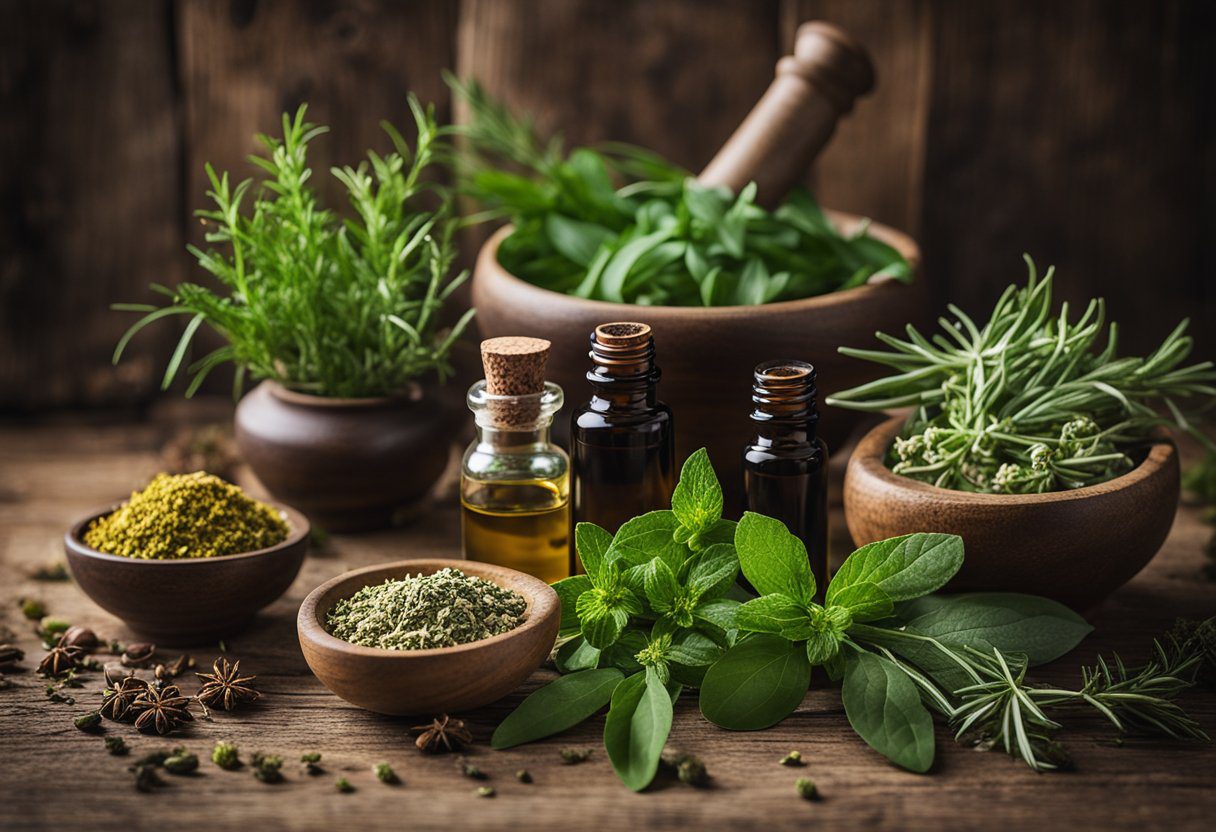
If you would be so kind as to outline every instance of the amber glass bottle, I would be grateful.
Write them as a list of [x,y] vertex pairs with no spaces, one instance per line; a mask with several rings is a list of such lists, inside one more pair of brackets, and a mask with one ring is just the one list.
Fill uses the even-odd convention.
[[816,436],[818,417],[816,406],[816,373],[812,365],[799,361],[773,361],[758,365],[754,372],[752,421],[757,431],[742,451],[746,509],[779,519],[804,542],[821,597],[827,581],[827,472],[828,450],[823,440]]
[[488,376],[469,390],[468,403],[475,416],[477,437],[463,456],[461,476],[462,532],[464,554],[468,559],[507,566],[551,582],[567,577],[571,568],[569,482],[569,461],[564,451],[551,442],[549,434],[554,414],[562,407],[563,395],[558,385],[543,381],[543,367],[549,346],[546,340],[525,338],[502,338],[485,341],[481,349]]
[[591,367],[586,376],[593,389],[592,399],[572,414],[571,447],[573,459],[573,501],[575,522],[593,522],[613,533],[628,519],[649,511],[669,507],[675,476],[673,420],[671,409],[657,399],[656,387],[661,373],[655,363],[655,349],[650,326],[641,323],[622,322],[599,325],[591,336]]

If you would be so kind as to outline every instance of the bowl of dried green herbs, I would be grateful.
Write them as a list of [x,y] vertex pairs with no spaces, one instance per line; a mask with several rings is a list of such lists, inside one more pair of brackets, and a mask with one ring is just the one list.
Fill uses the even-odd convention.
[[[700,184],[691,173],[645,149],[618,144],[565,151],[558,140],[539,141],[528,122],[490,99],[475,85],[449,81],[468,106],[472,119],[456,128],[463,139],[455,166],[461,187],[483,210],[474,218],[509,221],[483,245],[474,270],[472,292],[483,337],[528,333],[552,341],[549,377],[569,392],[585,389],[587,335],[603,321],[629,319],[651,325],[663,372],[660,395],[678,414],[677,453],[683,458],[704,445],[719,463],[728,494],[740,489],[739,428],[721,415],[748,412],[751,373],[757,363],[773,356],[813,356],[821,390],[830,393],[875,377],[865,364],[837,356],[835,348],[885,326],[898,326],[920,299],[912,280],[920,265],[920,249],[909,235],[857,216],[821,209],[809,192],[798,187],[772,210],[757,204],[754,185],[734,192]],[[825,414],[820,424],[830,445],[842,440],[859,418],[839,409]]]
[[1050,597],[1082,610],[1094,606],[1137,573],[1157,553],[1173,522],[1179,495],[1179,462],[1169,429],[1191,431],[1202,443],[1211,444],[1193,425],[1194,414],[1216,401],[1216,370],[1211,362],[1187,363],[1192,347],[1185,320],[1149,356],[1118,356],[1118,327],[1106,321],[1103,301],[1093,299],[1078,317],[1052,304],[1053,271],[1040,278],[1030,259],[1028,283],[1009,287],[997,302],[987,322],[979,324],[953,305],[940,333],[928,338],[910,326],[904,339],[878,334],[890,351],[842,348],[841,353],[886,365],[894,370],[889,376],[833,396],[835,406],[870,411],[913,408],[908,415],[894,417],[865,436],[851,458],[845,481],[846,522],[858,546],[915,530],[958,534],[967,541],[968,558],[950,588],[1025,592]]
[[306,554],[310,525],[303,515],[287,505],[253,499],[236,486],[202,471],[189,474],[159,475],[124,502],[91,512],[71,527],[64,538],[68,566],[76,583],[96,604],[121,619],[138,634],[160,644],[192,644],[212,642],[240,631],[252,621],[257,611],[277,600],[294,581]]
[[327,581],[307,596],[299,610],[297,630],[302,651],[311,670],[328,689],[346,701],[373,712],[394,715],[422,715],[463,711],[494,702],[517,688],[545,660],[554,645],[560,621],[560,605],[556,592],[541,580],[509,568],[472,561],[429,559],[384,564],[354,570]]

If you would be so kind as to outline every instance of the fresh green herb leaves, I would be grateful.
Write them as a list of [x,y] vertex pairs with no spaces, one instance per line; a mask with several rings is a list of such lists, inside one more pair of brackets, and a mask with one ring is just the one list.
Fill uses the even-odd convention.
[[881,656],[866,652],[855,652],[846,659],[841,696],[850,725],[865,742],[899,766],[915,772],[926,772],[932,764],[935,750],[934,730],[931,716],[922,703],[918,689],[906,672],[897,665]]
[[[1202,730],[1172,699],[1192,684],[1211,649],[1212,622],[1161,641],[1156,658],[1140,668],[1128,668],[1116,657],[1083,672],[1083,686],[1076,691],[1033,686],[1024,680],[1028,667],[1067,654],[1091,629],[1082,618],[1054,601],[1004,592],[933,596],[961,567],[964,551],[959,537],[917,533],[865,546],[850,555],[829,584],[821,605],[803,546],[779,521],[749,513],[736,525],[721,518],[721,489],[700,452],[683,468],[677,510],[653,512],[624,524],[615,536],[585,523],[576,530],[576,544],[588,573],[555,583],[562,606],[561,643],[555,659],[564,676],[532,694],[498,727],[492,745],[505,748],[563,731],[610,705],[604,736],[609,758],[622,782],[638,791],[652,781],[673,720],[673,704],[685,687],[699,688],[700,711],[711,722],[732,730],[758,730],[779,723],[802,703],[816,665],[842,681],[842,699],[849,722],[864,741],[898,765],[915,772],[929,771],[935,755],[932,713],[942,716],[960,737],[983,737],[1040,771],[1061,766],[1066,757],[1051,735],[1060,726],[1047,714],[1052,707],[1093,707],[1119,730],[1144,730],[1173,737],[1204,738]],[[761,595],[753,598],[735,585],[740,569]]]
[[1023,654],[1032,666],[1052,661],[1073,649],[1093,628],[1075,612],[1057,602],[1041,597],[1008,593],[974,593],[949,596],[931,596],[914,601],[900,612],[907,629],[948,645]]
[[804,650],[797,644],[773,635],[757,634],[740,641],[709,669],[701,686],[700,707],[705,717],[715,724],[733,730],[755,730],[770,727],[785,718],[802,702],[810,684],[811,666]]
[[[1185,320],[1147,357],[1117,357],[1116,325],[1106,323],[1103,301],[1092,299],[1078,319],[1070,320],[1067,304],[1056,313],[1052,308],[1053,269],[1039,280],[1033,262],[1026,257],[1030,277],[1025,287],[1010,286],[999,299],[986,323],[978,324],[956,307],[948,307],[955,320],[940,319],[943,331],[929,339],[910,326],[905,340],[879,333],[889,352],[841,347],[840,353],[892,367],[893,374],[828,398],[828,405],[870,411],[912,406],[916,408],[887,456],[893,472],[950,489],[999,493],[1033,493],[1071,489],[1102,482],[1129,471],[1157,425],[1169,424],[1188,431],[1212,451],[1212,444],[1181,412],[1180,401],[1191,398],[1199,411],[1216,397],[1216,367],[1209,361],[1185,365],[1193,346]],[[1171,419],[1159,415],[1168,408]]]
[[921,597],[942,588],[963,564],[964,550],[962,539],[956,535],[917,533],[875,542],[862,547],[850,556],[833,578],[826,595],[828,605],[835,603],[843,590],[863,584],[871,584],[892,601],[897,602]]
[[737,195],[725,188],[700,185],[689,173],[642,149],[619,144],[597,151],[580,147],[565,157],[559,140],[540,145],[529,122],[517,118],[472,83],[466,85],[450,77],[448,82],[470,108],[472,121],[454,128],[464,139],[454,160],[461,188],[485,208],[475,219],[509,218],[515,229],[500,245],[499,260],[506,269],[537,286],[582,297],[618,303],[709,306],[750,305],[802,298],[857,286],[877,276],[911,281],[911,268],[898,252],[861,230],[849,238],[839,234],[804,189],[796,189],[782,206],[771,212],[755,204],[756,186],[748,184]]
[[810,602],[815,597],[816,587],[805,545],[778,520],[747,511],[739,523],[735,535],[735,543],[742,572],[754,588],[763,595],[779,594],[804,603]]
[[654,778],[673,721],[673,694],[653,668],[649,668],[643,673],[636,674],[619,683],[612,695],[610,709],[605,723],[604,744],[615,771],[625,785],[636,791],[644,789]]
[[564,676],[533,693],[497,727],[491,739],[492,748],[508,748],[556,734],[584,721],[609,703],[615,689],[625,675],[613,667],[583,671]]

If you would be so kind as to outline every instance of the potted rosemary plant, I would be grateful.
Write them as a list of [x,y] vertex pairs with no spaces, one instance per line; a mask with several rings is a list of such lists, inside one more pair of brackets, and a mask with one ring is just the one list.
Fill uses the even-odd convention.
[[[262,178],[230,186],[229,176],[207,167],[214,209],[197,212],[207,226],[208,249],[189,249],[219,286],[185,282],[174,288],[152,287],[172,300],[166,305],[120,304],[116,309],[144,313],[117,344],[115,362],[136,332],[165,317],[185,316],[188,320],[162,380],[166,389],[180,373],[192,376],[186,394],[192,395],[212,370],[227,362],[235,363],[237,392],[247,376],[262,382],[241,401],[236,416],[237,442],[246,461],[275,496],[302,509],[327,530],[346,530],[387,525],[396,509],[422,497],[445,469],[452,430],[459,424],[422,384],[431,373],[444,380],[451,348],[473,315],[469,309],[451,329],[440,328],[441,306],[466,275],[451,276],[454,223],[446,195],[424,181],[423,174],[435,159],[440,133],[432,111],[410,98],[418,135],[412,150],[393,127],[384,125],[395,151],[382,156],[370,151],[366,163],[331,170],[350,196],[350,218],[320,204],[306,156],[310,143],[327,129],[305,122],[306,107],[283,117],[283,137],[258,136],[265,152],[251,158]],[[188,365],[185,359],[196,333],[205,324],[227,343]]]
[[834,406],[869,411],[912,408],[910,415],[894,417],[865,435],[851,458],[845,481],[846,520],[857,545],[912,531],[957,533],[967,541],[968,559],[951,588],[1026,592],[1051,597],[1083,610],[1093,606],[1136,574],[1156,553],[1171,528],[1179,496],[1179,464],[1168,428],[1189,429],[1201,443],[1212,444],[1192,427],[1182,408],[1187,404],[1210,405],[1216,394],[1216,369],[1210,361],[1187,365],[1192,346],[1185,320],[1148,357],[1117,356],[1117,326],[1105,323],[1104,302],[1095,298],[1078,318],[1052,304],[1053,270],[1040,279],[1028,257],[1030,276],[1025,287],[1010,286],[998,301],[987,323],[977,323],[954,306],[940,334],[927,338],[909,326],[906,340],[879,333],[889,352],[841,347],[842,354],[892,367],[892,375],[830,397]]

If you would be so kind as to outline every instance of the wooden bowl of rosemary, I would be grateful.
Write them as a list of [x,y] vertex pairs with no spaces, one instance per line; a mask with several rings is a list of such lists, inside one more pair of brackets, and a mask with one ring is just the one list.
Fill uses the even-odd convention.
[[[519,687],[541,664],[553,649],[562,613],[556,592],[541,580],[509,568],[472,561],[439,559],[423,559],[382,564],[351,571],[327,581],[309,594],[300,607],[297,628],[301,649],[311,670],[328,689],[346,701],[370,711],[390,715],[424,715],[459,712],[492,703]],[[336,635],[331,613],[372,589],[422,576],[432,577],[452,571],[495,585],[495,591],[522,599],[511,628],[494,635],[448,646],[417,649],[400,645],[397,649],[357,644]],[[351,615],[349,631],[362,629],[370,615]],[[443,623],[426,625],[438,628]]]
[[885,460],[906,419],[897,416],[874,428],[860,442],[850,458],[844,488],[846,523],[857,546],[916,531],[956,534],[963,538],[966,550],[965,564],[948,586],[948,590],[1017,592],[1052,598],[1082,612],[1093,608],[1140,571],[1160,549],[1173,523],[1180,491],[1178,451],[1163,430],[1147,448],[1141,461],[1128,473],[1107,481],[1075,489],[1025,494],[976,493],[942,488],[892,472]]
[[307,550],[310,525],[306,518],[292,507],[265,500],[287,523],[287,536],[275,545],[249,552],[208,557],[153,559],[110,554],[84,544],[85,533],[95,521],[119,509],[119,503],[92,512],[72,526],[63,539],[68,563],[74,582],[99,606],[122,620],[131,630],[153,642],[164,645],[188,645],[214,642],[245,629],[259,610],[277,600],[290,587],[301,567]]

